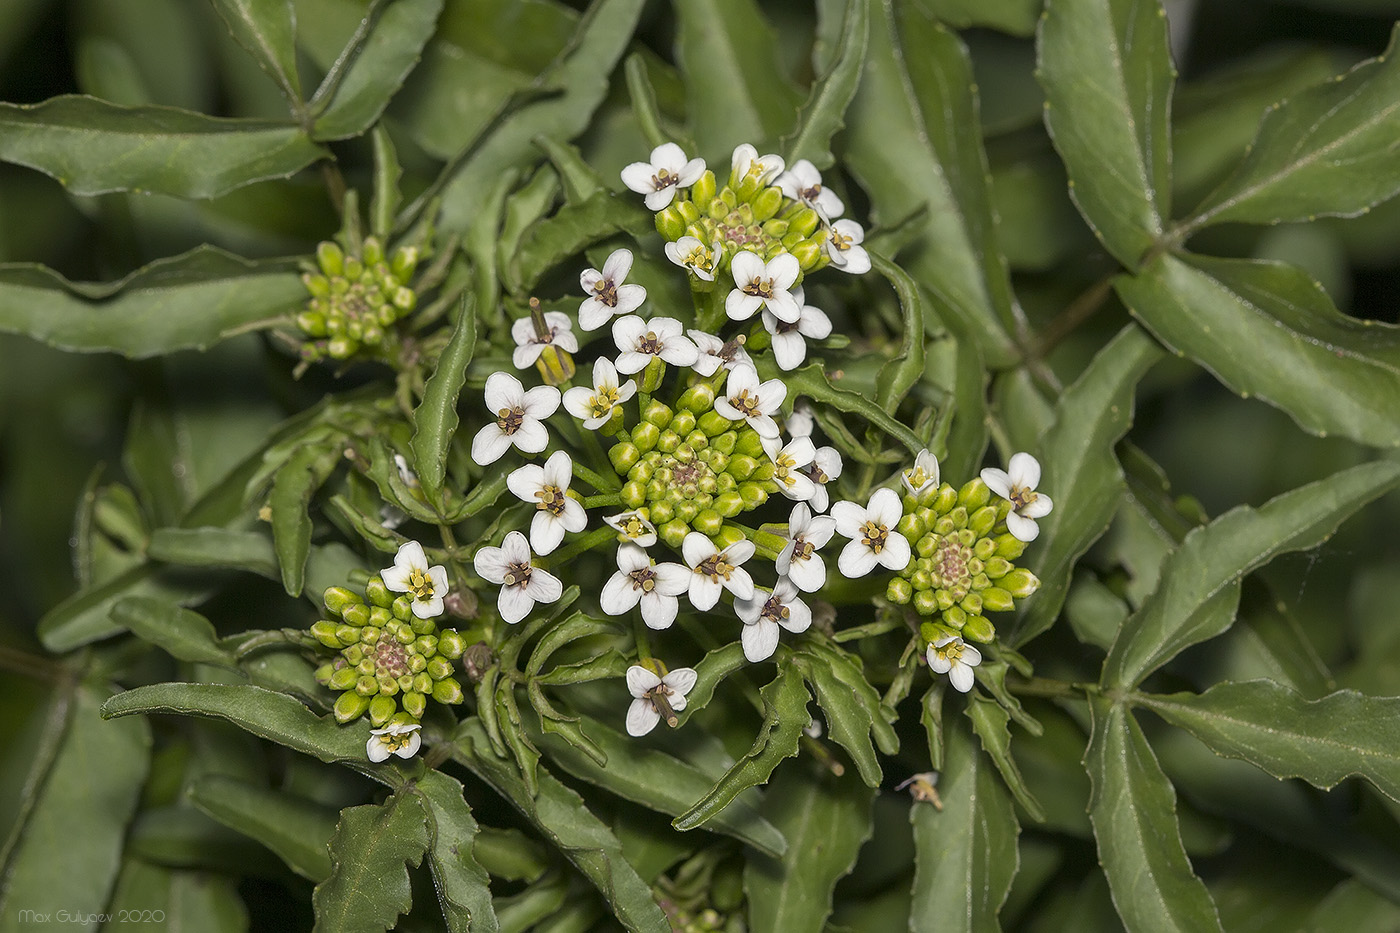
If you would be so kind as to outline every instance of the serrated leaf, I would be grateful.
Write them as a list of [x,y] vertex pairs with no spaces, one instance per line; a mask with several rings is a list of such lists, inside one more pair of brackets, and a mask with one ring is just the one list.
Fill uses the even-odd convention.
[[475,350],[477,335],[476,306],[469,296],[464,296],[449,340],[424,388],[422,399],[413,414],[414,432],[411,443],[419,479],[428,495],[437,500],[444,481],[448,449],[459,424],[457,402],[466,378],[466,370]]
[[1400,327],[1341,315],[1321,287],[1302,271],[1286,264],[1202,257],[1162,255],[1136,275],[1116,278],[1113,286],[1134,315],[1164,344],[1203,365],[1228,387],[1241,395],[1254,396],[1287,412],[1303,429],[1318,435],[1338,434],[1376,446],[1400,446],[1400,424],[1394,417],[1393,399],[1400,393]]
[[1176,794],[1136,722],[1122,704],[1100,701],[1092,704],[1094,727],[1084,761],[1092,782],[1090,814],[1098,847],[1099,861],[1108,879],[1117,911],[1128,931],[1205,931],[1222,929],[1216,908],[1205,886],[1193,871],[1182,844],[1176,811]]
[[319,803],[287,793],[255,786],[229,776],[215,773],[203,775],[190,784],[186,792],[195,807],[220,823],[261,843],[283,860],[296,874],[315,882],[321,882],[330,876],[332,869],[328,846],[336,829],[337,819],[335,811]]
[[461,783],[440,771],[430,770],[416,785],[415,790],[422,798],[428,817],[432,841],[428,854],[444,915],[453,933],[495,933],[499,926],[492,902],[487,873],[477,861],[475,850],[479,845],[478,825],[464,798]]
[[211,567],[249,571],[268,578],[276,578],[278,574],[276,555],[272,542],[266,534],[255,531],[240,531],[216,527],[202,527],[190,528],[167,527],[154,530],[146,554],[151,560],[191,567]]
[[1016,800],[1035,822],[1044,822],[1045,816],[1040,804],[1031,793],[1022,777],[1010,750],[1011,735],[1008,726],[1011,715],[997,702],[978,693],[970,695],[965,710],[983,749],[995,765],[1006,785]]
[[1400,802],[1400,751],[1393,740],[1400,726],[1400,698],[1370,697],[1346,689],[1313,701],[1274,681],[1223,682],[1200,694],[1143,695],[1134,699],[1175,725],[1192,733],[1220,756],[1244,759],[1281,779],[1298,778],[1326,790],[1348,777],[1360,775],[1392,799]]
[[871,737],[872,730],[879,733],[886,751],[892,754],[898,749],[898,738],[882,716],[880,695],[866,680],[860,661],[844,651],[811,643],[803,646],[794,659],[808,682],[825,716],[831,739],[845,748],[855,763],[864,782],[871,787],[878,787],[884,776]]
[[395,925],[398,917],[412,908],[412,893],[406,863],[417,868],[430,844],[426,814],[419,796],[403,790],[381,805],[367,805],[344,809],[330,847],[332,871],[327,879],[316,887],[313,895],[318,933],[382,933]]
[[1234,621],[1242,577],[1280,554],[1318,546],[1347,516],[1400,484],[1400,463],[1378,462],[1358,466],[1278,496],[1259,508],[1240,506],[1188,534],[1180,546],[1165,560],[1158,586],[1124,625],[1104,664],[1102,683],[1111,687],[1135,687],[1150,673],[1191,645],[1220,634]]
[[684,725],[695,712],[707,706],[718,684],[731,674],[747,665],[741,644],[736,641],[708,652],[694,667],[697,673],[696,682],[687,696],[687,708],[679,714],[680,725]]
[[870,399],[858,392],[833,386],[829,380],[823,365],[815,362],[794,371],[782,373],[770,361],[761,358],[757,360],[761,374],[768,378],[779,376],[788,386],[790,395],[805,395],[817,401],[827,403],[841,411],[859,415],[904,445],[914,455],[925,448],[922,440],[900,421],[892,417]]
[[296,26],[291,0],[213,0],[214,7],[224,20],[235,40],[255,58],[260,66],[272,77],[295,110],[301,108],[301,85],[296,63]]
[[942,21],[959,29],[982,27],[994,29],[1017,36],[1028,37],[1033,34],[1042,11],[1044,0],[923,0],[924,4]]
[[218,644],[215,629],[205,616],[163,600],[138,596],[124,598],[115,604],[112,612],[114,622],[160,648],[180,660],[192,663],[207,663],[232,668],[236,666],[233,656]]
[[799,113],[797,123],[792,132],[781,141],[787,166],[805,158],[821,169],[832,164],[831,139],[845,127],[845,113],[856,93],[865,59],[869,36],[870,0],[846,0],[846,11],[841,25],[839,43],[824,74],[814,82],[806,102]]
[[403,173],[392,138],[382,122],[375,125],[371,134],[374,157],[374,180],[370,211],[370,228],[372,233],[383,241],[388,242],[393,233],[397,214],[401,199],[400,183]]
[[580,253],[587,247],[620,231],[626,231],[636,236],[644,235],[653,225],[653,215],[632,199],[604,191],[599,191],[580,203],[562,206],[552,217],[528,225],[509,264],[505,280],[520,284],[514,291],[527,293],[533,290],[544,275],[560,263]]
[[1164,220],[1170,216],[1170,109],[1175,73],[1170,57],[1166,19],[1158,0],[1069,0],[1049,4],[1039,30],[1039,78],[1046,95],[1045,123],[1069,174],[1072,198],[1111,255],[1132,269],[1163,235]]
[[925,322],[930,316],[918,286],[904,270],[877,253],[871,251],[870,256],[873,269],[887,279],[897,292],[903,321],[901,344],[898,354],[882,366],[876,378],[876,403],[893,415],[899,403],[925,373]]

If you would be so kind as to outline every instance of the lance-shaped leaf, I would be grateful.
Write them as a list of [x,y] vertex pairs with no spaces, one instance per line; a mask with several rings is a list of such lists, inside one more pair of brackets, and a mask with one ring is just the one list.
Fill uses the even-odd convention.
[[779,377],[788,385],[790,393],[805,395],[815,400],[828,403],[839,410],[861,416],[887,434],[903,443],[914,456],[925,447],[921,439],[911,430],[861,393],[831,385],[823,364],[813,363],[788,373],[782,373],[767,359],[759,358],[757,362],[760,371],[766,378]]
[[313,896],[318,931],[336,931],[340,933],[382,933],[395,925],[398,916],[412,908],[412,893],[406,863],[417,867],[430,844],[426,813],[419,795],[407,791],[395,794],[382,805],[367,805],[344,809],[329,851],[333,868],[329,877],[316,887]]
[[476,859],[475,848],[479,847],[478,825],[463,796],[461,783],[440,771],[430,770],[415,786],[428,815],[432,842],[428,854],[444,915],[453,933],[494,933],[499,927],[491,899],[488,874]]
[[1239,683],[1225,681],[1200,694],[1144,695],[1135,700],[1200,739],[1219,755],[1247,760],[1280,779],[1297,777],[1326,790],[1348,776],[1360,775],[1394,800],[1400,801],[1400,751],[1394,739],[1400,729],[1400,697],[1371,697],[1346,689],[1312,701],[1282,684],[1264,680]]
[[1395,141],[1400,134],[1400,65],[1395,56],[1400,31],[1398,27],[1385,54],[1356,66],[1348,74],[1300,92],[1268,110],[1259,126],[1257,136],[1240,166],[1196,208],[1187,230],[1222,222],[1272,223],[1309,220],[1318,215],[1354,216],[1400,192],[1400,160],[1396,160]]
[[1010,714],[996,700],[982,696],[980,692],[970,695],[966,711],[983,749],[992,760],[1015,799],[1036,822],[1044,822],[1045,818],[1042,807],[1027,787],[1010,749],[1011,736],[1009,729]]
[[116,634],[124,630],[112,617],[112,609],[121,600],[128,597],[146,597],[177,605],[194,605],[206,599],[215,588],[215,581],[207,579],[192,579],[187,576],[160,569],[149,563],[142,563],[111,579],[77,593],[57,605],[41,618],[37,627],[37,635],[47,649],[54,652],[64,652]]
[[1400,484],[1400,463],[1377,462],[1358,466],[1278,496],[1261,507],[1240,506],[1188,534],[1179,547],[1165,561],[1158,586],[1122,628],[1105,662],[1102,681],[1106,686],[1135,687],[1148,674],[1191,645],[1220,634],[1233,622],[1240,593],[1240,578],[1282,553],[1311,548],[1323,542],[1343,520],[1371,501]]
[[436,500],[444,480],[448,449],[459,424],[457,402],[466,378],[466,369],[474,353],[477,335],[476,307],[469,296],[464,296],[453,329],[452,335],[423,391],[423,397],[413,416],[415,431],[411,442],[419,478],[426,492]]
[[143,639],[158,646],[177,659],[193,663],[207,663],[227,667],[235,667],[234,657],[218,643],[213,625],[204,616],[164,600],[138,596],[121,599],[113,609],[114,621]]
[[845,125],[845,114],[856,92],[865,58],[868,41],[871,0],[847,0],[845,14],[841,24],[839,44],[826,71],[812,86],[810,94],[799,115],[797,124],[792,133],[782,140],[787,165],[806,158],[822,169],[832,164],[831,140]]
[[1170,57],[1166,19],[1158,0],[1070,0],[1049,4],[1039,32],[1039,77],[1046,94],[1046,125],[1069,174],[1072,195],[1080,211],[1108,250],[1124,265],[1133,269],[1162,235],[1164,220],[1170,216],[1170,108],[1175,73]]
[[276,554],[268,534],[256,531],[239,531],[217,527],[181,528],[180,527],[157,528],[152,534],[147,554],[152,560],[192,567],[211,567],[249,571],[274,580],[278,575]]
[[262,843],[298,874],[318,883],[331,875],[332,867],[328,847],[336,828],[336,812],[325,805],[290,794],[255,786],[222,774],[212,773],[201,776],[190,785],[186,793],[194,806],[220,823]]
[[295,39],[296,35],[295,16],[291,0],[214,0],[214,7],[224,20],[235,40],[255,58],[260,66],[273,78],[295,110],[301,108],[301,85],[296,63]]
[[60,349],[82,351],[113,351],[137,359],[183,349],[204,349],[231,336],[276,324],[308,298],[292,263],[281,261],[247,261],[212,247],[201,247],[180,256],[158,260],[115,283],[72,283],[46,267],[30,264],[0,264],[0,331],[23,334]]
[[580,203],[564,205],[552,217],[536,222],[532,221],[524,231],[513,257],[508,260],[504,276],[514,291],[530,292],[550,269],[576,255],[592,244],[621,231],[640,237],[653,227],[653,216],[631,197],[599,191]]
[[876,379],[876,403],[893,414],[899,403],[925,373],[925,323],[931,316],[917,284],[903,269],[873,251],[870,255],[873,268],[889,281],[898,295],[903,321],[903,333],[898,354],[881,367]]
[[269,502],[274,545],[285,590],[289,595],[298,596],[302,592],[313,527],[309,509],[313,496],[329,472],[324,451],[314,447],[306,447],[297,451],[276,474]]
[[216,118],[174,108],[154,107],[125,108],[86,96],[61,96],[33,105],[0,104],[0,160],[32,167],[54,178],[75,194],[92,195],[121,191],[164,194],[182,198],[213,198],[255,182],[290,176],[328,153],[296,126],[271,121]]
[[1100,701],[1093,705],[1093,730],[1084,761],[1092,782],[1090,812],[1101,864],[1107,877],[1117,910],[1128,931],[1205,931],[1222,929],[1215,905],[1201,880],[1194,874],[1182,844],[1176,811],[1176,794],[1135,720],[1122,704]]
[[1314,434],[1338,434],[1374,446],[1400,445],[1400,423],[1394,416],[1394,400],[1400,392],[1400,327],[1341,315],[1319,285],[1300,269],[1280,263],[1163,255],[1135,276],[1119,276],[1113,285],[1135,316],[1162,342],[1208,369],[1225,385],[1241,395],[1255,396],[1287,412],[1301,427]]
[[871,787],[878,787],[884,777],[870,736],[873,730],[882,749],[891,754],[898,751],[898,738],[883,715],[879,693],[867,681],[859,659],[833,646],[809,642],[796,654],[794,661],[808,681],[825,716],[831,739],[844,747],[857,766],[862,779]]

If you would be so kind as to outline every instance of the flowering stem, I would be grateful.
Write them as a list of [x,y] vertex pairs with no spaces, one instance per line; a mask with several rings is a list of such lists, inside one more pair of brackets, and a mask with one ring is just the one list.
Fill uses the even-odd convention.
[[593,486],[595,490],[601,493],[615,493],[621,489],[621,482],[614,476],[608,478],[575,461],[573,465],[573,472]]
[[759,529],[754,529],[728,519],[726,523],[738,528],[754,543],[757,555],[773,561],[787,544],[787,538]]
[[547,567],[557,567],[576,555],[600,546],[617,537],[617,531],[610,527],[604,527],[593,531],[586,535],[573,541],[557,550],[546,558],[541,558],[542,562],[547,562]]
[[647,661],[653,658],[650,648],[648,630],[641,618],[634,618],[634,637],[639,661]]
[[622,503],[620,495],[608,493],[584,498],[583,503],[585,508],[612,507],[621,507]]
[[800,738],[801,745],[807,750],[825,767],[835,776],[840,777],[845,773],[844,765],[835,758],[827,747],[816,739],[804,733]]

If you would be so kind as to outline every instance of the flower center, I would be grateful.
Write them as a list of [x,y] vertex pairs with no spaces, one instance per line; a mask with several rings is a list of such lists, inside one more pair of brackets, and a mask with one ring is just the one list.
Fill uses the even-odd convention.
[[717,583],[721,576],[727,581],[737,566],[728,562],[725,554],[721,552],[703,560],[696,569],[698,573],[708,576]]
[[619,389],[614,386],[597,387],[595,395],[590,398],[587,406],[593,417],[603,417],[610,414],[619,399]]
[[1038,494],[1032,490],[1021,486],[1012,487],[1010,501],[1012,502],[1014,510],[1018,514],[1022,514],[1024,509],[1028,507],[1038,499]]
[[781,453],[774,460],[775,471],[774,478],[781,483],[787,486],[793,486],[796,482],[794,474],[797,470],[796,461],[788,454]]
[[395,679],[410,672],[407,660],[407,653],[403,645],[394,638],[390,637],[385,637],[378,642],[372,651],[376,672],[381,675],[387,675]]
[[527,586],[532,572],[532,564],[527,563],[511,563],[507,567],[503,582],[509,586]]
[[640,537],[647,532],[646,525],[642,519],[634,514],[623,520],[621,529],[624,535],[630,538],[635,539]]
[[794,538],[794,549],[792,557],[793,560],[805,560],[810,559],[816,550],[816,546],[811,542],[802,537]]
[[932,475],[922,467],[917,467],[907,472],[909,482],[914,488],[918,489],[927,483],[932,479]]
[[595,284],[594,289],[598,300],[609,307],[616,307],[618,298],[617,293],[617,284],[610,279],[604,278]]
[[832,229],[829,236],[829,241],[832,247],[840,252],[844,252],[850,249],[853,244],[853,237],[844,235]]
[[934,563],[933,569],[941,582],[941,588],[947,590],[954,599],[961,599],[971,588],[971,573],[967,563],[973,556],[972,550],[962,545],[954,537],[943,537],[933,555]]
[[524,418],[523,408],[518,407],[503,408],[498,411],[498,426],[506,436],[511,436],[521,428]]
[[820,485],[824,485],[829,481],[829,477],[818,464],[814,463],[806,468],[805,472],[814,482]]
[[878,555],[885,546],[889,532],[887,527],[877,524],[872,520],[868,520],[860,526],[860,532],[862,536],[862,542]]
[[664,341],[651,331],[646,334],[637,341],[637,352],[654,355],[659,355],[664,347]]
[[961,663],[961,658],[964,652],[964,643],[955,640],[939,648],[935,649],[936,654],[953,665],[957,665]]
[[672,729],[678,725],[678,719],[668,698],[673,695],[672,689],[663,682],[650,690],[645,695],[647,699]]
[[774,285],[772,279],[766,279],[759,277],[754,277],[748,284],[743,287],[743,291],[748,295],[757,296],[766,299],[772,298],[774,293]]
[[413,731],[409,731],[401,734],[386,734],[379,737],[381,742],[386,749],[392,753],[408,746],[413,735]]
[[685,258],[687,264],[703,271],[710,272],[713,266],[711,251],[703,245],[693,248]]
[[782,604],[775,596],[769,598],[765,604],[761,613],[761,618],[773,622],[781,622],[789,618],[790,614],[790,610],[787,606]]
[[754,417],[761,414],[759,397],[749,395],[748,389],[743,389],[738,396],[734,396],[729,399],[730,404],[746,418]]
[[629,572],[628,576],[631,578],[632,584],[635,590],[639,590],[645,593],[650,593],[656,588],[656,575],[653,569],[648,567]]
[[429,574],[426,569],[414,568],[409,573],[408,581],[409,589],[415,600],[424,600],[431,599],[434,595],[434,587]]
[[678,183],[678,175],[674,175],[664,168],[661,168],[653,175],[651,180],[655,190],[659,191]]
[[809,202],[815,202],[822,192],[822,186],[819,182],[799,191],[800,199]]
[[540,500],[537,504],[537,509],[548,512],[558,517],[564,512],[567,496],[558,486],[545,485],[534,494]]

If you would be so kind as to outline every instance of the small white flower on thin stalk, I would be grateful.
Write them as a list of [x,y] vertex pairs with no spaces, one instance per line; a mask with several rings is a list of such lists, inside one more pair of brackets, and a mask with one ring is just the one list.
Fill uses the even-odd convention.
[[811,437],[815,427],[815,418],[809,405],[805,400],[800,399],[795,403],[793,413],[786,419],[785,427],[791,437]]
[[908,540],[895,529],[903,514],[902,504],[899,495],[891,489],[881,488],[872,494],[867,507],[863,508],[853,501],[836,502],[831,509],[831,516],[835,519],[837,532],[850,539],[838,559],[838,567],[847,578],[857,578],[868,574],[878,565],[897,572],[907,566],[913,552]]
[[693,367],[701,376],[708,377],[712,376],[722,368],[732,370],[735,365],[753,365],[751,358],[742,347],[746,338],[741,333],[728,341],[723,341],[718,337],[696,329],[690,329],[687,334],[696,345],[699,355]]
[[864,238],[864,232],[860,225],[854,221],[842,219],[836,221],[829,226],[825,247],[832,266],[850,274],[864,274],[871,269],[871,261],[867,252],[861,244]]
[[775,571],[792,581],[803,592],[817,592],[824,586],[826,579],[826,570],[823,558],[816,552],[830,541],[836,530],[836,520],[828,516],[814,516],[806,503],[798,502],[793,506],[788,525],[788,542],[775,560]]
[[804,290],[800,286],[791,293],[800,309],[797,319],[790,322],[782,320],[766,308],[762,313],[762,323],[772,336],[772,350],[778,366],[785,371],[795,369],[806,359],[806,339],[819,340],[829,337],[833,327],[827,315],[815,306],[805,304]]
[[712,246],[708,246],[695,236],[682,236],[678,241],[665,243],[664,250],[666,257],[675,264],[686,269],[703,281],[713,281],[716,273],[716,266],[721,253],[721,243],[717,238]]
[[745,142],[734,149],[731,160],[731,177],[741,184],[749,176],[755,177],[761,185],[767,185],[785,169],[785,161],[777,154],[767,154],[760,156],[754,146]]
[[372,730],[366,745],[366,754],[370,761],[376,763],[383,762],[392,754],[404,759],[412,758],[421,747],[420,724],[390,723],[383,728]]
[[796,587],[787,577],[780,577],[771,593],[757,592],[752,598],[735,600],[736,613],[745,624],[741,639],[746,658],[755,663],[769,659],[776,649],[780,627],[796,634],[809,629],[812,620],[810,608],[798,597]]
[[529,316],[518,319],[512,324],[512,336],[516,344],[512,358],[514,365],[519,369],[527,369],[536,362],[546,347],[551,346],[573,353],[579,350],[569,317],[562,312],[543,312],[543,319],[548,331],[542,336],[538,333],[533,318]]
[[530,541],[534,551],[541,555],[550,554],[562,542],[565,532],[580,532],[587,526],[587,517],[583,505],[567,494],[572,478],[572,461],[567,453],[559,451],[551,455],[543,466],[528,464],[518,468],[507,476],[507,485],[511,492],[524,501],[535,503],[536,511],[531,524]]
[[810,499],[815,491],[815,484],[805,471],[815,458],[815,447],[807,436],[794,438],[780,448],[780,438],[761,438],[762,447],[776,468],[772,480],[777,483],[780,492],[789,499],[804,501]]
[[981,662],[982,658],[979,650],[973,646],[968,644],[960,637],[944,635],[928,646],[926,658],[932,671],[939,674],[948,674],[951,684],[959,691],[965,693],[971,689],[975,678],[973,668]]
[[580,306],[578,316],[580,328],[586,331],[592,331],[604,325],[615,315],[629,314],[638,308],[645,300],[647,292],[643,286],[623,283],[633,263],[633,254],[627,248],[619,248],[609,255],[601,271],[589,267],[580,276],[581,287],[589,296]]
[[652,150],[649,162],[633,162],[621,171],[621,180],[632,191],[644,194],[647,208],[659,212],[671,203],[678,188],[689,187],[699,180],[706,168],[704,160],[699,158],[687,160],[685,152],[675,143],[665,143]]
[[1034,491],[1041,478],[1041,468],[1037,460],[1029,453],[1021,452],[1012,456],[1009,465],[1009,472],[989,467],[981,471],[981,480],[997,495],[1010,501],[1013,507],[1006,519],[1008,531],[1015,537],[1024,542],[1034,541],[1038,535],[1039,529],[1034,520],[1050,513],[1054,505],[1049,497]]
[[564,408],[572,415],[581,420],[585,429],[596,430],[604,425],[611,419],[614,408],[632,398],[636,391],[635,381],[630,379],[619,385],[618,374],[612,362],[605,358],[599,358],[593,365],[593,389],[583,386],[575,386],[563,392],[562,401]]
[[765,306],[782,321],[796,322],[800,314],[800,308],[790,290],[799,277],[801,269],[798,259],[789,253],[781,253],[765,263],[760,255],[748,250],[743,250],[736,254],[731,263],[731,270],[736,287],[726,297],[725,307],[728,317],[734,320],[747,320]]
[[626,679],[629,691],[634,698],[629,708],[626,723],[629,736],[638,737],[648,734],[664,718],[669,726],[673,728],[679,723],[675,713],[685,710],[687,703],[687,695],[694,686],[698,676],[696,670],[689,668],[678,668],[661,677],[652,671],[639,665],[633,665],[627,670]]
[[627,511],[616,515],[604,517],[604,522],[617,531],[632,543],[644,548],[654,545],[657,540],[657,532],[655,526],[637,511]]
[[667,317],[655,317],[645,322],[639,316],[631,315],[614,321],[612,331],[616,345],[621,352],[617,359],[616,368],[619,373],[634,374],[643,370],[654,357],[676,366],[693,366],[700,354],[694,343],[683,335],[680,321]]
[[381,576],[387,589],[393,592],[406,593],[412,595],[412,611],[416,618],[429,619],[441,615],[444,609],[444,598],[449,588],[447,572],[443,565],[429,565],[421,544],[416,541],[409,541],[399,547],[394,560],[394,565],[381,571]]
[[804,159],[798,161],[787,171],[778,176],[775,182],[786,196],[816,210],[821,215],[829,220],[840,217],[845,207],[837,196],[822,185],[820,173],[810,161]]
[[560,402],[560,391],[553,386],[539,386],[526,391],[518,379],[508,373],[498,372],[488,377],[484,390],[486,408],[496,416],[496,420],[485,425],[473,439],[471,455],[474,462],[484,466],[495,462],[513,445],[524,453],[540,453],[548,446],[548,434],[541,420],[556,412]]
[[689,599],[696,609],[707,610],[715,606],[723,589],[728,589],[736,598],[752,598],[754,588],[751,576],[740,566],[755,553],[755,545],[747,539],[740,540],[720,551],[706,535],[691,531],[682,542],[682,555],[693,572],[689,584]]
[[530,613],[536,603],[553,603],[561,597],[563,588],[559,579],[546,571],[533,566],[529,544],[524,534],[513,530],[505,536],[501,547],[480,547],[474,557],[474,566],[477,574],[488,582],[502,584],[498,600],[498,609],[503,620],[510,624],[518,623]]
[[829,504],[829,494],[825,484],[840,476],[843,468],[843,462],[838,451],[829,445],[817,448],[812,464],[806,469],[815,484],[815,489],[810,501],[812,508],[818,512],[824,512]]
[[915,801],[932,803],[936,809],[941,811],[943,807],[941,800],[936,789],[939,777],[938,772],[926,772],[916,773],[896,786],[894,790],[899,791],[908,788],[912,797]]
[[936,458],[928,449],[923,449],[916,456],[914,466],[901,474],[901,481],[910,495],[916,498],[929,489],[936,489],[940,483],[940,468]]
[[780,432],[772,415],[778,411],[786,397],[787,386],[778,379],[768,380],[760,383],[756,369],[750,365],[736,365],[730,371],[725,383],[724,394],[715,398],[714,411],[732,421],[745,421],[762,437],[777,438]]
[[617,558],[618,571],[604,584],[600,597],[600,605],[604,612],[613,616],[623,615],[640,603],[643,620],[649,628],[659,630],[669,628],[678,614],[678,597],[688,592],[692,574],[688,568],[676,563],[653,563],[643,548],[633,544],[621,544],[618,549]]

